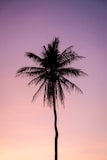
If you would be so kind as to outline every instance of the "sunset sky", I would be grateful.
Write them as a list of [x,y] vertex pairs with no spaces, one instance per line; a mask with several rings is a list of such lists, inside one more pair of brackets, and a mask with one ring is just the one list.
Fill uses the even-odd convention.
[[41,54],[43,45],[46,45],[52,41],[54,37],[59,37],[60,41],[60,50],[61,52],[70,45],[74,46],[74,50],[80,55],[87,58],[74,62],[73,66],[81,69],[88,74],[88,76],[75,79],[70,79],[74,82],[82,89],[84,93],[83,95],[75,91],[69,93],[65,92],[65,109],[59,102],[57,109],[58,119],[59,141],[58,151],[59,160],[107,160],[107,1],[105,0],[0,0],[0,76],[1,74],[0,81],[0,160],[54,160],[54,122],[53,109],[46,106],[43,108],[42,92],[32,104],[32,97],[37,88],[33,86],[29,87],[27,85],[30,79],[20,77],[16,78],[16,72],[20,67],[27,66],[32,66],[35,64],[25,56],[25,52],[31,51],[39,55]]

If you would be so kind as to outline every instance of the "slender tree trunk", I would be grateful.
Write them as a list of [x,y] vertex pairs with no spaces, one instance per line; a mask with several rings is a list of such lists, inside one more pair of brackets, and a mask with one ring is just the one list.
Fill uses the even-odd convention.
[[[54,121],[55,135],[55,160],[58,160],[58,135],[57,122],[57,114],[56,109],[55,96],[54,91],[53,94],[53,103],[54,117]],[[54,90],[54,89],[53,88],[53,90]]]

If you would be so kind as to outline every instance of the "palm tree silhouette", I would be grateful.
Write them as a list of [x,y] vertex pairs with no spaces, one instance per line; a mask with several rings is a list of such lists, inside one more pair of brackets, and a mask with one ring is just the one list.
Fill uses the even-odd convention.
[[71,89],[75,89],[80,92],[82,93],[81,89],[76,85],[65,77],[71,76],[72,77],[77,77],[83,75],[87,75],[86,73],[79,69],[74,68],[68,66],[74,61],[83,58],[83,57],[78,55],[72,50],[72,46],[71,46],[66,49],[61,53],[60,53],[58,48],[59,44],[59,38],[55,38],[47,47],[43,46],[43,51],[40,58],[38,55],[37,55],[33,53],[29,52],[26,53],[26,56],[30,58],[35,62],[35,66],[33,67],[23,67],[18,70],[16,74],[18,76],[24,75],[32,78],[28,85],[34,84],[37,85],[39,84],[39,87],[34,95],[32,100],[34,100],[37,94],[43,89],[44,89],[44,103],[47,99],[48,104],[51,108],[51,106],[53,107],[54,117],[55,140],[55,160],[58,160],[58,138],[57,119],[56,104],[56,100],[59,98],[62,104],[64,104],[64,89],[68,90],[67,91]]

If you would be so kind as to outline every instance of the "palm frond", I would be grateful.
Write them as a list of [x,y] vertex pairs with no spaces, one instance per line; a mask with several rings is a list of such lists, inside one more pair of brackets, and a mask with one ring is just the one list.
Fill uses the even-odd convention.
[[46,79],[44,86],[44,95],[43,99],[44,105],[46,100],[47,100],[47,103],[50,107],[51,105],[51,97],[50,99],[51,95],[51,93],[49,97],[49,83]]
[[61,53],[64,54],[70,51],[70,53],[73,47],[73,45],[72,45],[68,47]]
[[26,52],[26,56],[33,59],[34,62],[39,62],[39,64],[42,60],[40,57],[35,54],[31,52]]
[[43,75],[40,75],[37,77],[31,80],[28,84],[28,85],[35,84],[36,85],[45,79],[46,79],[45,76],[46,78],[46,74],[41,74]]
[[23,76],[32,77],[38,74],[44,73],[45,72],[45,68],[35,67],[23,67],[21,68],[17,71],[16,76],[21,76],[22,75]]
[[54,52],[56,50],[58,50],[59,40],[59,38],[55,37],[55,38],[52,43],[52,47],[54,48]]
[[62,87],[61,82],[62,81],[58,80],[57,85],[59,95],[58,95],[60,100],[63,104],[64,106],[64,92]]
[[39,94],[42,89],[43,88],[46,81],[45,79],[42,84],[41,84],[39,88],[33,96],[32,101],[34,101],[35,97]]
[[71,89],[74,89],[83,94],[82,90],[76,85],[72,82],[65,78],[66,77],[61,76],[60,79],[60,80],[64,87],[65,89],[66,87],[67,91]]
[[44,105],[46,100],[47,94],[47,84],[45,82],[44,94],[44,99],[43,97]]
[[62,52],[59,56],[60,67],[64,66],[68,64],[69,64],[75,60],[81,59],[82,58],[86,58],[82,56],[79,56],[76,52],[75,53],[72,49],[73,46],[71,46],[69,47]]
[[86,73],[79,69],[74,68],[70,67],[66,67],[68,68],[61,68],[57,71],[59,71],[59,74],[63,75],[67,76],[65,75],[70,76],[68,75],[78,77],[79,76],[83,76],[88,75]]
[[35,70],[35,67],[22,67],[16,72],[16,76],[19,76],[25,74],[23,73],[33,70],[31,71]]
[[31,80],[28,84],[28,86],[32,85],[33,84],[37,85],[41,80],[39,75],[38,77],[35,78]]

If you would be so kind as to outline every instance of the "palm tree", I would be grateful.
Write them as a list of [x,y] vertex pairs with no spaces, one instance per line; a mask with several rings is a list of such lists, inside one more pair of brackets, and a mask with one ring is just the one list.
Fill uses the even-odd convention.
[[23,67],[18,70],[16,74],[18,76],[24,75],[32,78],[28,85],[32,85],[33,84],[38,85],[39,83],[39,87],[34,95],[32,100],[34,100],[38,93],[40,93],[41,90],[44,89],[44,99],[43,97],[44,103],[47,99],[48,104],[51,108],[51,106],[53,107],[54,117],[55,140],[55,160],[58,160],[58,138],[57,119],[56,104],[56,100],[59,98],[62,104],[64,104],[64,89],[68,90],[75,89],[78,91],[82,93],[81,89],[76,85],[72,82],[66,78],[67,76],[76,77],[83,75],[87,75],[86,73],[79,69],[73,68],[74,67],[69,67],[69,64],[72,64],[73,61],[83,58],[83,57],[78,55],[72,50],[72,46],[71,46],[66,49],[65,49],[61,54],[58,49],[59,43],[59,39],[57,38],[55,38],[50,45],[49,43],[47,47],[43,46],[43,51],[40,58],[38,55],[37,55],[33,53],[29,52],[26,53],[26,56],[30,58],[35,62],[35,66],[31,67]]

